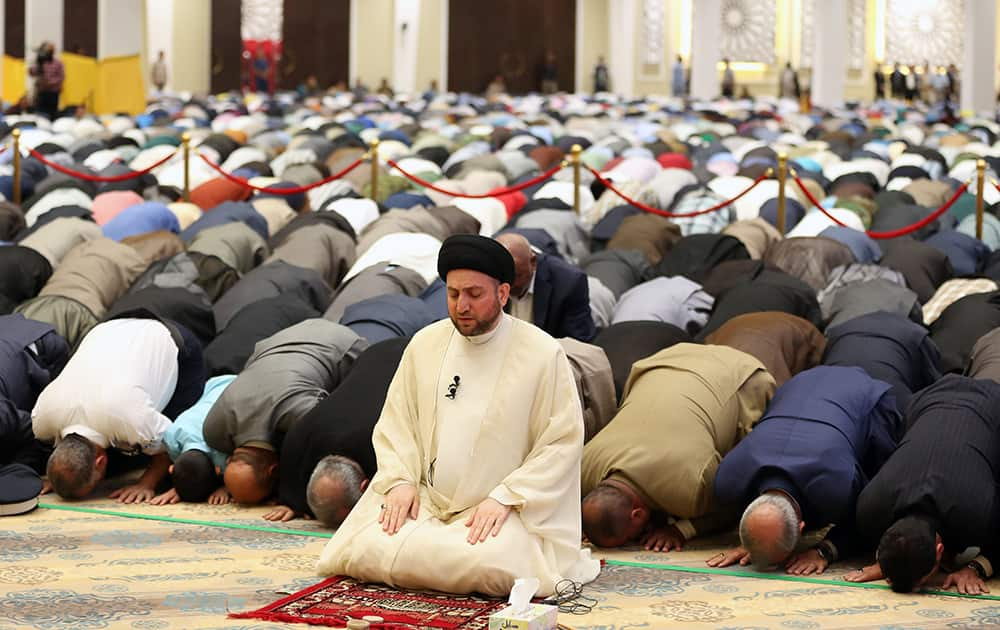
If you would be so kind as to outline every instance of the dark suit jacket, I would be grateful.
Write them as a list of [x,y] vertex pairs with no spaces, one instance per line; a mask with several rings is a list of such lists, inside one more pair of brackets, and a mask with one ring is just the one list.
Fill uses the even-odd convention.
[[947,375],[914,396],[906,413],[910,426],[898,449],[860,495],[857,508],[857,523],[859,531],[874,543],[898,519],[908,515],[921,515],[933,520],[947,552],[959,553],[972,546],[982,547],[985,556],[995,539],[1000,521],[1000,503],[997,496],[997,484],[1000,473],[1000,383],[955,375]]
[[822,364],[836,366],[853,366],[863,368],[871,377],[890,384],[900,410],[905,410],[913,393],[933,383],[941,376],[938,366],[940,355],[926,328],[899,314],[882,311],[878,311],[854,318],[826,330],[828,341]]
[[902,422],[888,384],[872,379],[860,368],[820,366],[800,373],[778,389],[765,414],[749,434],[721,462],[715,479],[715,492],[722,504],[743,507],[767,490],[782,490],[798,501],[807,529],[817,529],[831,524],[847,526],[833,528],[841,531],[828,536],[843,554],[852,541],[846,529],[852,527],[857,496],[894,450]]
[[299,512],[309,512],[306,495],[308,481],[317,463],[326,455],[340,455],[356,461],[369,479],[376,473],[376,458],[372,441],[372,433],[381,413],[389,387],[410,338],[395,338],[371,346],[360,355],[348,375],[336,389],[290,429],[282,444],[280,454],[279,497],[281,503]]
[[19,314],[0,316],[0,466],[13,463],[25,464],[42,475],[51,447],[35,440],[31,425],[30,412],[42,390],[58,375],[68,358],[68,346],[49,324],[27,319]]
[[534,324],[556,338],[569,337],[588,343],[596,334],[596,327],[593,321],[589,301],[589,289],[587,277],[583,271],[556,257],[542,254],[538,256],[534,282],[533,305]]

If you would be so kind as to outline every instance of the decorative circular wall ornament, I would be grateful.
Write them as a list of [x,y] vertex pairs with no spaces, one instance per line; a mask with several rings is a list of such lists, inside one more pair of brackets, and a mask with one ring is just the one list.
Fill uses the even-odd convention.
[[886,62],[921,65],[926,61],[935,66],[953,63],[961,67],[965,37],[964,32],[964,0],[924,0],[918,3],[911,0],[887,0],[885,17],[886,47]]
[[752,2],[748,0],[724,0],[721,9],[721,30],[720,53],[722,58],[728,58],[733,61],[766,63],[771,64],[775,63],[775,41],[776,1]]

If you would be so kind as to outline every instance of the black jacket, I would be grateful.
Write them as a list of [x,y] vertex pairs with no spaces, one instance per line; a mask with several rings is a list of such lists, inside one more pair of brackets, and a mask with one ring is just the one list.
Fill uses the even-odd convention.
[[327,455],[340,455],[356,461],[369,479],[376,473],[376,460],[372,439],[373,429],[380,416],[390,384],[410,338],[395,338],[370,346],[359,357],[348,375],[336,389],[290,429],[284,438],[280,454],[279,498],[281,503],[299,512],[308,512],[306,493],[308,481],[317,463]]
[[985,556],[998,530],[1000,510],[996,485],[1000,477],[1000,383],[955,375],[948,375],[915,395],[906,413],[909,428],[897,449],[859,496],[856,515],[857,525],[861,533],[874,544],[895,521],[909,515],[919,515],[934,521],[947,552],[959,553],[972,546],[982,547]]
[[596,331],[590,308],[588,279],[584,272],[561,259],[543,254],[538,256],[533,293],[533,314],[534,324],[556,338],[569,337],[586,342],[594,338]]

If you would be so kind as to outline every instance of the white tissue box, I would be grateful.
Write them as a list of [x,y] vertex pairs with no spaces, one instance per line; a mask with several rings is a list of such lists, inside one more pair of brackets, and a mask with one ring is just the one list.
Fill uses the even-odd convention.
[[520,612],[514,612],[514,606],[509,606],[490,616],[489,621],[489,630],[557,630],[557,621],[558,609],[555,605],[533,604],[527,609]]

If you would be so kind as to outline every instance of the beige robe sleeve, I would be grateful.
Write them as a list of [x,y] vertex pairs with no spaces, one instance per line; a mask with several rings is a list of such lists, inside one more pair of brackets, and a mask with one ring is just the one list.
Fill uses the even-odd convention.
[[415,382],[416,361],[412,351],[413,343],[404,352],[401,362],[390,384],[382,412],[373,432],[373,444],[377,459],[377,472],[371,483],[373,491],[383,495],[396,486],[406,483],[418,486],[422,478],[421,437],[418,432],[418,418]]

